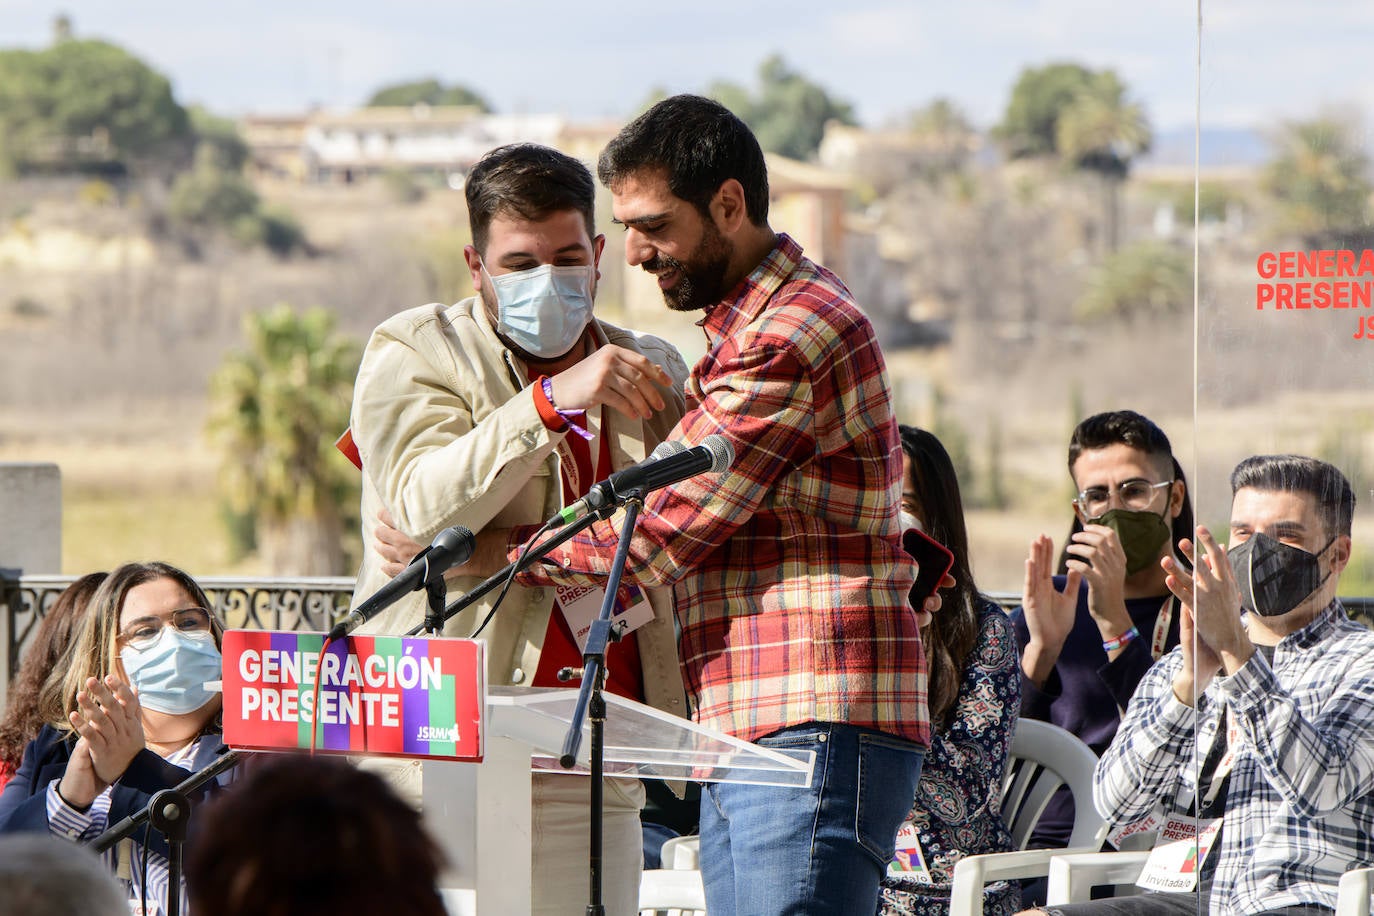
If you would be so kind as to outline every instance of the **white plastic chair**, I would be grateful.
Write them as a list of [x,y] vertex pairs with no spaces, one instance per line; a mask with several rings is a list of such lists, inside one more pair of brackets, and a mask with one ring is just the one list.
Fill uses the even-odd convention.
[[1371,912],[1370,899],[1374,889],[1371,885],[1374,877],[1374,868],[1366,867],[1349,871],[1343,874],[1339,882],[1335,916],[1370,916]]
[[[1091,888],[1104,884],[1130,884],[1138,878],[1148,858],[1149,850],[1124,852],[1103,852],[1088,854],[1071,854],[1055,857],[1050,864],[1047,902],[1051,904],[1075,903],[1089,900]],[[1371,916],[1371,896],[1374,892],[1374,868],[1367,867],[1344,872],[1339,882],[1335,916]]]
[[[1002,814],[1017,851],[971,856],[960,860],[955,866],[951,894],[951,916],[981,916],[983,909],[983,886],[993,881],[1039,877],[1048,874],[1050,859],[1068,852],[1096,852],[1100,847],[1104,824],[1092,801],[1093,774],[1097,761],[1096,754],[1076,736],[1052,724],[1036,720],[1020,719],[1013,740],[1003,789]],[[1074,799],[1075,817],[1068,849],[1025,849],[1031,836],[1052,795],[1063,785],[1067,785]]]
[[1090,900],[1092,887],[1109,884],[1118,886],[1120,895],[1124,887],[1134,884],[1145,866],[1150,849],[1132,851],[1072,853],[1054,857],[1049,863],[1047,897],[1047,904],[1079,903]]
[[695,836],[673,837],[664,843],[661,852],[662,869],[645,869],[642,874],[639,901],[640,913],[644,916],[705,916],[704,888],[699,867],[699,838]]

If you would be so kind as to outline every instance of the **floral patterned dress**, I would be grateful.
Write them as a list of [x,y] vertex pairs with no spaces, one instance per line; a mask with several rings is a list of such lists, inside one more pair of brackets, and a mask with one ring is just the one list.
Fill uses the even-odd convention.
[[[1011,839],[1000,813],[1000,789],[1020,704],[1020,672],[1017,647],[1009,619],[999,606],[982,600],[978,609],[979,637],[968,659],[956,701],[944,729],[935,731],[923,765],[914,804],[898,840],[898,854],[883,881],[879,912],[885,916],[946,916],[950,909],[950,894],[954,865],[965,855],[1010,851]],[[1014,882],[995,882],[985,887],[984,912],[990,916],[1008,916],[1020,910],[1020,887]],[[919,858],[911,849],[919,843]]]

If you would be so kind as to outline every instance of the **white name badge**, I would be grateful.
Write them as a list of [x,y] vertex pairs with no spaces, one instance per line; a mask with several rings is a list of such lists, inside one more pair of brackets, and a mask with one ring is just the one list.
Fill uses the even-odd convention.
[[[604,589],[598,586],[575,585],[571,586],[557,586],[555,590],[557,603],[576,641],[580,651],[585,649],[590,628],[599,615],[605,594]],[[612,625],[623,635],[632,632],[653,619],[653,609],[644,592],[634,584],[622,584],[621,595],[617,600],[612,615]]]
[[887,869],[887,875],[892,878],[898,878],[913,881],[918,884],[931,885],[932,881],[921,850],[917,831],[911,820],[901,824],[896,839],[895,854]]
[[1168,818],[1160,832],[1159,837],[1136,884],[1145,889],[1168,892],[1192,892],[1197,886],[1199,875],[1222,824],[1223,818],[1196,821],[1175,815]]

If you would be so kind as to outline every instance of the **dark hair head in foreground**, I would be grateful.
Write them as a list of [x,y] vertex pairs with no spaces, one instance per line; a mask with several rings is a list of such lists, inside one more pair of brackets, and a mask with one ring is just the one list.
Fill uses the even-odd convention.
[[289,754],[250,764],[248,775],[197,814],[187,856],[186,875],[192,910],[197,916],[372,916],[376,914],[446,916],[437,885],[444,858],[422,825],[419,813],[400,799],[380,777],[338,759]]

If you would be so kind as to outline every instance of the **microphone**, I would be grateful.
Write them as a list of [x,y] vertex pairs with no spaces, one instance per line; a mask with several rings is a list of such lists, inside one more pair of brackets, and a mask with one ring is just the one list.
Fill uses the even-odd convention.
[[395,602],[407,593],[420,590],[451,567],[467,562],[474,550],[475,537],[467,527],[455,526],[439,532],[430,545],[418,554],[403,571],[352,611],[328,633],[329,641],[342,638]]
[[583,515],[608,505],[624,503],[635,490],[642,494],[703,473],[718,473],[729,469],[735,458],[735,452],[729,441],[720,434],[706,436],[698,446],[688,447],[679,442],[671,440],[661,443],[647,459],[629,468],[613,473],[605,480],[594,485],[584,497],[562,510],[555,518],[565,524]]

